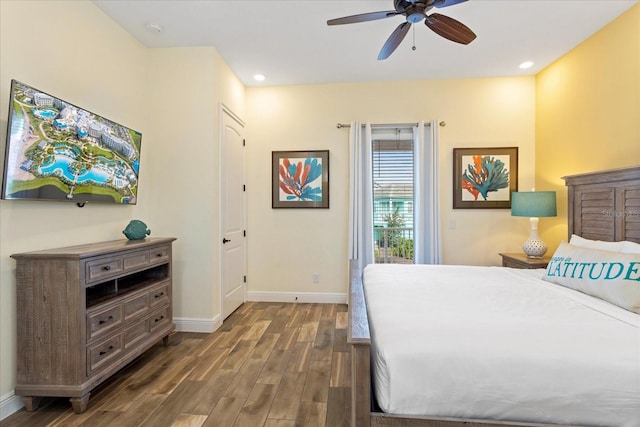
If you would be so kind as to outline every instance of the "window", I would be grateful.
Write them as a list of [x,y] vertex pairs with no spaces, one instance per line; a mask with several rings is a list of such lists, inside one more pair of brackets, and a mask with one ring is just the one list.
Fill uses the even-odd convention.
[[372,163],[373,197],[374,251],[376,263],[413,263],[414,191],[413,185],[414,179],[414,164],[413,129],[408,127],[372,129]]

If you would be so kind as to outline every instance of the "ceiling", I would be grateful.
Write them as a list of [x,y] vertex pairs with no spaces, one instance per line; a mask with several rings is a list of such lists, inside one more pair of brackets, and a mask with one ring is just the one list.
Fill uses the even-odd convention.
[[[261,0],[173,0],[93,0],[95,4],[145,46],[152,48],[214,46],[246,86],[263,86],[352,82],[464,78],[533,75],[570,50],[639,1],[616,0],[473,0],[447,7],[433,10],[462,22],[478,35],[470,45],[460,45],[439,37],[422,23],[415,24],[397,50],[385,61],[376,60],[381,47],[392,32],[405,18],[398,16],[375,21],[328,27],[327,19],[368,12],[393,10],[393,0],[283,0],[279,1]],[[525,60],[533,61],[534,65],[525,71],[517,66]],[[266,80],[260,83],[252,77],[256,74],[265,74]]]

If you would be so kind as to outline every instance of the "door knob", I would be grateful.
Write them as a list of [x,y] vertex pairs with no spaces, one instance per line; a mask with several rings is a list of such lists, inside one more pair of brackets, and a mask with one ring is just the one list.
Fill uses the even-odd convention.
[[225,243],[232,241],[229,239],[223,238],[222,243],[225,244],[227,244]]

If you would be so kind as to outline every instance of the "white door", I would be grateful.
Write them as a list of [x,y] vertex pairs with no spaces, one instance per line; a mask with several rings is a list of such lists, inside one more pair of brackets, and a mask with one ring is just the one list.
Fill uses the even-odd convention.
[[223,107],[222,114],[221,167],[222,179],[221,191],[222,221],[222,256],[221,269],[223,318],[227,317],[246,300],[245,245],[245,189],[244,185],[245,169],[244,140],[244,125]]

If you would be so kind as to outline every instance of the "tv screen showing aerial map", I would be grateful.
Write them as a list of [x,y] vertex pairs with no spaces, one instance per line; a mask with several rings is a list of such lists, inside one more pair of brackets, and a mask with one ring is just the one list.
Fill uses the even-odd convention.
[[2,199],[24,199],[73,201],[78,203],[101,202],[124,204],[136,204],[137,198],[141,137],[140,133],[78,107],[12,79],[2,195]]

